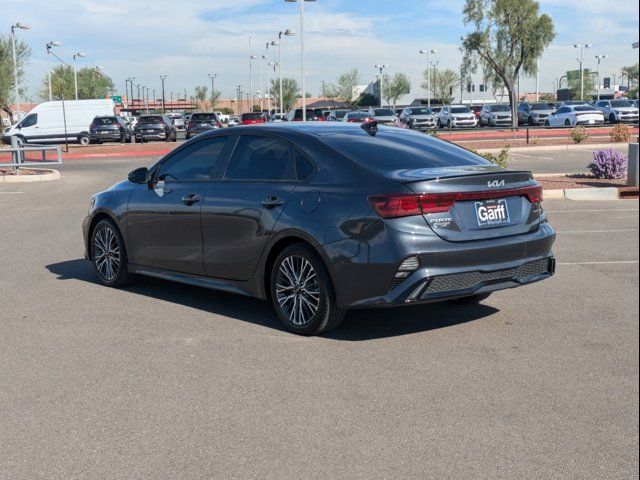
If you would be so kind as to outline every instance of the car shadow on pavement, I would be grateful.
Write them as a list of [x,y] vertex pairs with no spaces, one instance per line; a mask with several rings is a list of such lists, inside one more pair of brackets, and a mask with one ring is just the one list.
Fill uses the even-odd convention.
[[[462,306],[445,303],[436,303],[424,305],[408,306],[396,308],[362,309],[353,310],[348,312],[342,325],[337,329],[323,336],[327,338],[345,341],[361,341],[405,335],[443,328],[484,318],[498,312],[496,308],[483,304]],[[217,315],[221,315],[277,330],[285,331],[273,311],[270,303],[253,298],[186,285],[149,277],[142,277],[134,285],[124,288],[126,291],[194,308]],[[52,273],[56,275],[58,280],[79,280],[99,285],[91,264],[83,259],[75,259],[45,266]]]

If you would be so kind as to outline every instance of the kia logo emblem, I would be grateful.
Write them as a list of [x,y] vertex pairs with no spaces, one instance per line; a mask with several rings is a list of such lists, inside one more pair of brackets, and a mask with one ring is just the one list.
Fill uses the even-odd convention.
[[505,184],[504,178],[503,180],[492,180],[488,182],[487,181],[487,186],[491,188],[503,187]]

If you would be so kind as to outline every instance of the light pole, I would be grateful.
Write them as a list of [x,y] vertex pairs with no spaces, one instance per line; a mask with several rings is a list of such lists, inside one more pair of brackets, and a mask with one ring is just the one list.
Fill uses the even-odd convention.
[[30,28],[28,25],[18,22],[11,26],[12,48],[13,59],[14,77],[14,92],[16,99],[16,123],[20,121],[20,109],[19,86],[19,80],[17,63],[16,44],[16,40],[15,29],[21,29],[25,30]]
[[219,75],[216,73],[212,74],[208,74],[209,79],[210,77],[211,83],[211,100],[212,98],[211,107],[213,111],[214,106],[213,101],[215,97],[215,78]]
[[52,101],[52,95],[51,74],[51,60],[50,62],[51,49],[54,47],[62,46],[62,42],[53,40],[46,44],[47,55],[48,63],[48,81],[49,97],[49,101]]
[[424,49],[419,51],[419,54],[427,54],[427,94],[428,106],[430,109],[431,103],[431,81],[430,66],[429,68],[430,62],[430,58],[431,54],[438,54],[437,50],[431,49],[433,50],[424,50]]
[[304,2],[314,2],[317,0],[285,0],[286,2],[293,3],[299,1],[300,7],[300,28],[301,50],[301,78],[302,100],[302,120],[306,122],[306,86],[305,81],[304,58]]
[[167,74],[162,74],[164,75],[160,75],[162,92],[162,110],[163,114],[166,113],[165,94],[165,80],[167,76]]
[[580,56],[579,60],[580,68],[580,89],[581,87],[580,94],[580,101],[584,100],[584,81],[583,68],[583,64],[584,48],[591,48],[592,45],[587,43],[588,44],[574,44],[574,48],[580,48]]
[[249,101],[250,105],[249,106],[249,111],[252,112],[253,110],[253,98],[254,94],[253,89],[252,70],[253,60],[255,60],[259,58],[255,55],[250,55],[249,60],[249,72],[250,76],[249,81],[250,79],[249,96],[250,100]]
[[267,59],[266,55],[261,55],[259,59],[259,89],[262,93],[262,95],[259,95],[260,104],[260,108],[262,112],[264,106],[263,101],[264,94],[265,90],[263,90],[263,60]]
[[[125,94],[127,98],[127,105],[129,109],[132,109],[133,95],[133,80],[135,80],[135,77],[132,77],[125,80],[125,90],[126,90]],[[131,95],[129,98],[129,92],[128,87],[130,83],[130,87]]]
[[270,67],[273,66],[274,70],[274,75],[276,70],[277,62],[268,62],[267,65],[267,103],[270,115],[271,113],[271,88],[270,71]]
[[595,57],[597,60],[597,83],[598,81],[597,90],[597,99],[599,102],[600,98],[600,84],[601,86],[600,77],[600,69],[601,61],[604,59],[608,58],[608,55],[596,55]]
[[78,100],[78,89],[77,76],[77,72],[76,59],[86,57],[86,54],[83,52],[78,52],[73,55],[74,80],[75,101],[76,100]]
[[375,65],[375,68],[379,70],[379,82],[380,104],[381,109],[383,106],[383,73],[384,69],[389,67],[388,65],[384,64],[378,64],[380,65]]
[[282,40],[283,36],[295,36],[295,30],[288,29],[279,32],[278,36],[279,40],[271,43],[274,46],[278,46],[279,85],[280,107],[280,115],[284,114],[283,89],[282,59]]

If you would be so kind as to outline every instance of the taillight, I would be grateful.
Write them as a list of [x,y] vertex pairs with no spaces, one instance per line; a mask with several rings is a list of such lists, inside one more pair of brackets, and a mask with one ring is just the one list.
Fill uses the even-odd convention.
[[514,189],[489,191],[469,192],[416,194],[404,195],[384,195],[372,196],[368,198],[373,209],[383,218],[397,218],[424,214],[445,213],[449,211],[457,201],[484,200],[517,196],[526,196],[531,203],[541,203],[543,199],[542,186],[536,186]]
[[216,120],[216,124],[217,128],[222,128],[222,126],[221,122],[217,121]]

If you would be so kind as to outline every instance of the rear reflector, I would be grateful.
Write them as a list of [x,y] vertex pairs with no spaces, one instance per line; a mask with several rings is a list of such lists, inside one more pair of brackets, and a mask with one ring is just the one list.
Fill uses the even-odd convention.
[[537,185],[516,189],[497,190],[473,192],[441,193],[398,195],[381,195],[368,197],[369,202],[375,211],[383,218],[395,218],[418,215],[448,212],[457,201],[483,200],[519,196],[526,196],[531,203],[540,203],[543,199],[542,187]]

